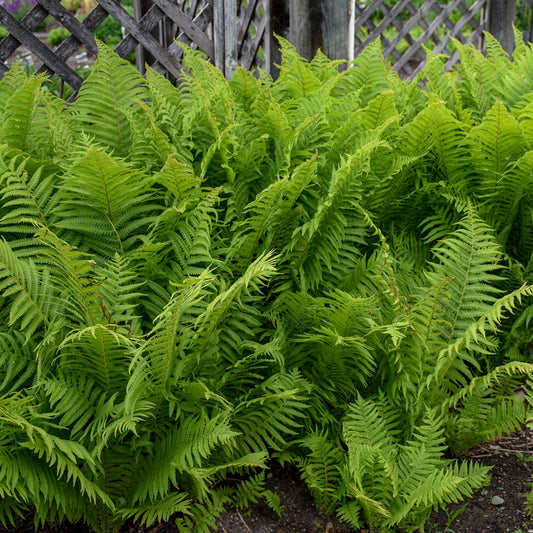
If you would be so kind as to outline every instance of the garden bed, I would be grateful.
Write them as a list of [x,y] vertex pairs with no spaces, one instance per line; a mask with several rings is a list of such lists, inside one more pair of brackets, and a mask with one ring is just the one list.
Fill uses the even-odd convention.
[[[505,436],[493,443],[480,445],[464,456],[464,460],[473,460],[492,468],[490,485],[480,490],[471,498],[433,514],[425,531],[432,533],[529,533],[533,530],[533,518],[527,513],[526,500],[531,487],[531,476],[533,472],[532,452],[533,430],[529,429]],[[294,468],[281,468],[276,462],[267,475],[266,487],[279,495],[284,511],[280,519],[266,504],[258,503],[247,509],[233,510],[217,519],[218,533],[348,533],[355,531],[334,516],[324,516],[317,511],[314,500]],[[171,520],[146,527],[128,523],[121,529],[121,533],[180,533]],[[81,524],[69,524],[60,526],[54,525],[37,529],[38,533],[89,533],[89,529]],[[0,528],[0,533],[34,533],[33,515],[28,515],[17,520],[15,528]],[[495,497],[503,499],[503,503],[495,506],[492,502]]]

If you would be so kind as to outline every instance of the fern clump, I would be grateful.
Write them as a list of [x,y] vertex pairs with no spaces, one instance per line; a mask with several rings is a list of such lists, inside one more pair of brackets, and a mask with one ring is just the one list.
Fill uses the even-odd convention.
[[513,391],[519,385],[531,394],[529,349],[533,288],[533,212],[531,206],[533,97],[523,79],[531,79],[531,48],[519,41],[512,64],[489,36],[487,57],[459,45],[462,62],[456,73],[446,73],[438,56],[430,58],[417,83],[406,84],[384,65],[378,44],[372,45],[344,72],[321,54],[307,63],[283,40],[281,74],[276,82],[239,70],[229,82],[196,51],[186,50],[184,80],[177,89],[151,69],[144,78],[104,46],[76,101],[69,106],[42,88],[43,77],[28,77],[16,66],[0,81],[0,348],[0,523],[13,523],[15,515],[34,509],[36,521],[82,520],[98,532],[117,532],[125,521],[174,520],[180,531],[208,531],[229,506],[245,507],[261,499],[280,515],[284,503],[264,485],[264,472],[270,459],[296,465],[322,511],[336,512],[356,529],[366,525],[378,531],[414,531],[422,527],[432,509],[464,498],[487,482],[488,469],[449,458],[521,425],[531,414]]

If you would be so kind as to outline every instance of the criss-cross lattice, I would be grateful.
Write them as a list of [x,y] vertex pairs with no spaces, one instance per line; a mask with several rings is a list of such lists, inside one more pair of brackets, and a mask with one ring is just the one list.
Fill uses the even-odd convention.
[[392,7],[388,7],[385,0],[375,0],[365,8],[355,3],[355,58],[359,55],[370,42],[380,37],[382,43],[384,56],[392,59],[398,72],[410,80],[424,67],[425,59],[424,44],[436,54],[443,53],[450,57],[446,63],[446,68],[451,68],[460,59],[453,46],[453,38],[463,43],[476,43],[481,39],[485,25],[485,13],[489,0],[475,0],[469,8],[463,0],[452,0],[447,4],[443,4],[437,0],[427,0],[420,8],[416,8],[410,0],[400,0]]
[[[76,91],[84,80],[71,64],[73,56],[83,48],[90,54],[98,54],[94,33],[107,17],[111,16],[122,25],[125,36],[114,50],[125,59],[140,44],[144,50],[137,65],[142,69],[145,57],[150,57],[150,66],[172,78],[178,78],[181,71],[180,59],[183,53],[178,43],[185,43],[204,52],[208,58],[224,70],[225,55],[216,54],[216,46],[224,42],[224,25],[216,25],[215,9],[223,9],[225,2],[208,0],[153,0],[152,5],[138,21],[121,6],[121,0],[98,0],[95,8],[81,22],[57,0],[37,0],[37,4],[19,21],[0,5],[0,24],[10,32],[0,43],[0,78],[9,68],[8,60],[20,46],[30,51],[40,62],[36,67],[37,72],[56,73]],[[230,53],[247,69],[259,67],[268,69],[270,62],[265,61],[265,51],[270,48],[264,44],[270,35],[268,20],[269,0],[244,0],[239,3],[238,16],[234,18],[234,25],[231,35],[238,35],[238,42],[230,45],[222,44],[225,53]],[[49,15],[71,33],[54,51],[40,40],[34,33]],[[227,24],[227,15],[223,21]]]
[[238,12],[239,22],[239,30],[238,39],[239,47],[237,52],[238,62],[244,69],[260,68],[267,71],[270,63],[268,46],[266,46],[267,41],[270,37],[269,20],[270,7],[269,0],[240,0]]

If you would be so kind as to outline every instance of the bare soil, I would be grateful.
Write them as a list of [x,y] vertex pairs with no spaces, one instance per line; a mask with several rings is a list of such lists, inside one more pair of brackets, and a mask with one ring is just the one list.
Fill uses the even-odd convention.
[[[431,533],[533,533],[533,520],[528,510],[527,499],[532,489],[533,473],[533,433],[532,428],[506,436],[493,443],[478,446],[462,459],[476,461],[488,466],[492,466],[490,485],[479,491],[471,498],[461,503],[451,505],[446,509],[432,515],[430,525],[425,529]],[[499,506],[493,503],[493,497],[499,497],[504,501]]]
[[[470,499],[433,514],[425,529],[426,533],[533,533],[533,521],[527,511],[527,498],[531,488],[533,469],[533,431],[529,429],[507,436],[493,443],[477,447],[462,459],[476,461],[493,467],[490,485],[479,491]],[[321,516],[317,511],[312,498],[305,486],[299,479],[297,471],[290,468],[283,469],[274,464],[267,478],[267,487],[279,495],[284,511],[281,519],[263,503],[256,504],[246,511],[232,510],[219,519],[217,533],[349,533],[354,531],[333,516]],[[173,521],[148,527],[127,523],[121,533],[179,533]],[[88,529],[80,524],[49,525],[36,531],[40,533],[89,533]],[[18,520],[15,528],[0,529],[0,533],[34,533],[33,517],[29,515]],[[497,506],[492,504],[494,496],[501,498],[504,502]],[[362,529],[361,533],[370,533]]]

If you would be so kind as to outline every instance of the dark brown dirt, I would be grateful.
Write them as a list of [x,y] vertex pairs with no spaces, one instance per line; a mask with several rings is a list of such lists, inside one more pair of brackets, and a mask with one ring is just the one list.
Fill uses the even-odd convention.
[[[533,430],[507,436],[494,443],[477,447],[464,458],[480,462],[486,465],[493,465],[491,484],[478,492],[471,498],[459,504],[450,505],[448,509],[433,514],[425,529],[426,533],[533,533],[533,521],[528,514],[526,500],[531,488],[533,469]],[[231,511],[218,520],[218,533],[351,533],[351,529],[334,517],[324,517],[319,514],[308,491],[299,479],[296,471],[292,469],[283,469],[275,464],[267,478],[267,487],[279,495],[284,511],[281,519],[263,503],[255,504],[247,511]],[[176,526],[171,522],[149,527],[140,527],[129,524],[123,528],[122,533],[178,533]],[[64,524],[37,529],[38,533],[88,533],[88,529],[80,524]],[[0,533],[34,533],[32,516],[28,516],[18,520],[15,528],[0,529]],[[502,505],[492,505],[494,495],[503,499]],[[522,454],[521,460],[517,454]]]
[[[493,466],[490,485],[479,491],[471,498],[461,503],[451,505],[446,509],[432,515],[430,526],[425,529],[428,533],[533,533],[533,520],[527,509],[527,499],[532,488],[533,462],[533,431],[529,429],[500,439],[494,443],[480,446],[470,452],[464,459],[480,462],[487,466]],[[504,502],[498,506],[492,503],[494,497],[500,497]]]
[[281,519],[265,505],[260,503],[255,505],[246,513],[233,511],[221,517],[218,521],[218,533],[349,533],[353,530],[333,516],[322,517],[317,511],[312,497],[300,480],[297,471],[291,468],[283,469],[278,465],[274,465],[266,480],[267,488],[278,494],[284,511]]

